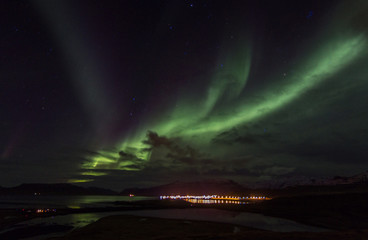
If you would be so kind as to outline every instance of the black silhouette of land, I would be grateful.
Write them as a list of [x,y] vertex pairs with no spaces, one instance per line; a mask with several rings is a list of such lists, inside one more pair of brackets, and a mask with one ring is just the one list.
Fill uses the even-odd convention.
[[[265,215],[289,219],[303,224],[325,228],[328,232],[316,233],[280,233],[227,224],[196,221],[172,220],[146,217],[126,216],[113,216],[103,218],[85,227],[73,231],[64,237],[55,239],[194,239],[242,239],[246,237],[256,239],[368,239],[368,182],[364,180],[341,184],[329,185],[299,185],[278,189],[251,189],[229,180],[193,182],[186,183],[178,182],[144,189],[132,188],[124,190],[119,193],[109,190],[97,188],[85,188],[68,184],[25,184],[12,188],[0,188],[0,194],[22,195],[39,193],[45,195],[126,195],[131,194],[143,196],[156,196],[174,194],[229,194],[245,196],[252,194],[268,195],[272,200],[254,202],[246,205],[216,204],[194,204],[181,200],[150,200],[131,202],[115,202],[114,207],[72,209],[64,208],[54,212],[38,214],[32,209],[26,214],[18,209],[1,209],[0,214],[0,230],[4,230],[15,224],[32,218],[75,213],[111,211],[111,216],[115,211],[128,210],[182,208],[211,208],[222,209],[231,211],[260,213]],[[49,232],[64,231],[66,227],[53,225],[53,229],[34,227],[15,232],[7,232],[0,234],[0,238],[13,238],[37,235],[38,231]]]

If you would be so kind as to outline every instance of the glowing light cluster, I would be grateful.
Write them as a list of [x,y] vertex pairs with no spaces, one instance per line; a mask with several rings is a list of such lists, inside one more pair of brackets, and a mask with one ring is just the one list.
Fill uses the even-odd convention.
[[244,197],[236,196],[228,196],[208,195],[201,195],[197,196],[193,195],[169,195],[165,196],[160,196],[160,199],[183,200],[233,200],[237,201],[250,200],[270,200],[271,198],[263,196],[248,196]]
[[174,199],[172,200],[181,199],[212,199],[216,197],[218,195],[203,195],[199,196],[187,195],[172,195],[168,196],[160,196],[160,199]]
[[206,200],[202,199],[189,199],[185,201],[187,201],[192,203],[201,204],[240,204],[238,205],[243,204],[241,205],[249,204],[249,202],[248,201],[226,200],[214,200],[210,199]]
[[38,209],[37,208],[36,213],[45,213],[56,212],[56,209]]

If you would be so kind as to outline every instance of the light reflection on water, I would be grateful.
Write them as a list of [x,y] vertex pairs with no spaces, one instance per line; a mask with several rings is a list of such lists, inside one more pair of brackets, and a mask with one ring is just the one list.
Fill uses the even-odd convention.
[[218,222],[235,224],[257,228],[267,230],[279,231],[283,232],[298,231],[316,232],[323,231],[325,229],[302,224],[289,220],[275,217],[265,216],[261,214],[244,212],[202,208],[188,208],[184,209],[169,209],[147,210],[136,210],[111,212],[86,213],[63,215],[45,218],[37,218],[23,223],[30,225],[41,224],[54,224],[67,225],[75,227],[82,227],[103,217],[113,215],[130,215],[146,217],[155,217],[173,219],[196,220]]
[[63,236],[74,229],[83,227],[94,222],[103,217],[115,214],[112,212],[100,212],[98,213],[90,213],[72,214],[55,216],[51,217],[41,218],[35,218],[28,221],[22,223],[18,226],[15,226],[15,228],[23,228],[25,223],[25,227],[35,226],[40,225],[44,226],[61,225],[74,227],[72,229],[67,231],[57,232],[45,234],[40,233],[40,235],[33,237],[24,239],[27,240],[41,240],[48,239],[52,237],[58,237]]
[[[71,226],[74,228],[80,228],[98,220],[100,218],[112,215],[131,215],[145,217],[154,217],[172,219],[195,220],[216,222],[233,224],[246,226],[266,230],[285,232],[301,231],[306,232],[319,232],[328,231],[328,230],[298,223],[290,220],[253,213],[201,208],[187,208],[185,209],[170,209],[148,210],[138,210],[111,212],[81,213],[77,214],[61,215],[53,217],[39,218],[32,219],[14,227],[21,228],[29,226],[42,225],[46,226],[55,225],[62,225]],[[68,231],[66,232],[60,232],[37,236],[29,239],[39,240],[65,235]]]
[[79,228],[87,225],[98,220],[100,218],[111,215],[115,214],[111,212],[102,212],[100,213],[87,213],[75,214],[61,215],[52,217],[40,218],[35,218],[25,222],[23,222],[30,226],[40,224],[53,225],[57,224],[60,225],[64,225],[71,226],[75,228]]
[[0,208],[59,208],[68,207],[72,208],[95,207],[106,207],[111,206],[117,201],[137,201],[141,200],[156,199],[151,197],[142,197],[138,196],[134,197],[122,196],[98,196],[94,195],[76,196],[51,196],[39,195],[35,196],[31,195],[25,196],[0,196]]
[[318,232],[329,231],[326,229],[301,224],[291,220],[281,218],[266,216],[261,214],[245,212],[203,208],[188,208],[186,209],[172,209],[150,210],[140,210],[127,212],[126,214],[145,217],[155,217],[173,219],[198,220],[233,224],[251,227],[259,229],[283,232],[291,232],[295,231],[308,232]]

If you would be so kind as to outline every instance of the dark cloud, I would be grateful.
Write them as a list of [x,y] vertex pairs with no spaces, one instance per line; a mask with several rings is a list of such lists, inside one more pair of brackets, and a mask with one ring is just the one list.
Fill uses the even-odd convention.
[[[128,153],[123,151],[119,151],[119,155],[118,162],[119,167],[124,166],[124,167],[128,167],[132,169],[140,170],[140,169],[144,168],[145,162],[146,161],[142,159],[133,154]],[[129,164],[126,164],[127,163]]]
[[[215,144],[246,144],[244,145],[253,144],[260,144],[263,142],[271,142],[276,141],[272,135],[268,133],[269,129],[265,124],[264,127],[258,126],[247,127],[237,128],[232,128],[231,130],[225,131],[219,134],[212,139],[211,142]],[[252,131],[251,128],[252,128],[256,129]]]
[[175,147],[175,144],[173,144],[173,141],[163,136],[159,136],[157,133],[150,131],[148,131],[147,134],[147,140],[145,140],[142,142],[153,147],[157,147],[164,146],[170,149]]
[[149,131],[147,134],[147,140],[143,141],[145,144],[149,145],[152,151],[167,151],[165,158],[181,162],[187,164],[192,164],[196,163],[202,159],[205,156],[197,150],[192,147],[188,145],[181,146],[184,144],[178,138],[174,139],[170,139],[164,136],[159,136],[156,132]]
[[143,142],[150,146],[152,152],[150,160],[145,165],[145,171],[162,171],[164,168],[170,175],[175,168],[178,172],[184,173],[177,176],[182,176],[185,172],[188,173],[200,176],[213,175],[216,171],[219,175],[228,175],[235,172],[238,164],[243,164],[239,161],[228,159],[214,159],[208,152],[207,154],[191,146],[186,142],[178,138],[168,138],[164,136],[160,136],[156,133],[152,132],[147,132],[147,139]]
[[271,176],[275,176],[284,175],[293,172],[295,169],[295,167],[289,167],[277,166],[273,166],[268,168],[267,168],[263,170],[263,174],[265,174]]
[[137,159],[137,157],[133,154],[128,153],[123,151],[119,151],[118,156],[119,154],[119,160],[124,161]]

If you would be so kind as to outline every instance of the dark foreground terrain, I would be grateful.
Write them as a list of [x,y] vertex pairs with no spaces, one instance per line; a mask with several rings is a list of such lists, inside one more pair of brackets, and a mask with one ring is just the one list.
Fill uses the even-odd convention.
[[[180,200],[150,200],[135,202],[116,202],[116,207],[108,208],[84,209],[60,209],[54,213],[39,214],[33,213],[25,213],[19,210],[0,210],[0,230],[6,229],[12,225],[32,218],[75,213],[109,211],[114,215],[114,211],[131,210],[178,208],[216,208],[225,210],[253,212],[276,217],[285,218],[309,225],[321,227],[331,231],[319,233],[284,233],[261,230],[227,224],[198,221],[172,220],[147,217],[123,216],[111,216],[102,218],[96,222],[82,228],[75,230],[63,237],[53,239],[325,239],[368,239],[368,192],[350,193],[317,193],[308,195],[288,196],[275,198],[269,201],[255,202],[243,205],[193,204]],[[0,234],[0,239],[18,239],[25,236],[36,236],[38,231],[51,232],[63,231],[65,226],[52,226],[59,229],[39,228],[30,228],[23,230],[26,232],[12,232]]]
[[247,239],[270,240],[276,239],[285,240],[298,239],[305,240],[309,239],[328,240],[362,240],[368,238],[368,231],[338,231],[319,233],[304,233],[300,232],[290,233],[283,233],[259,230],[227,224],[197,221],[173,220],[145,217],[127,216],[111,216],[103,218],[85,227],[75,230],[64,237],[52,238],[54,240],[69,240],[92,239],[90,240],[105,239],[111,240],[120,239],[179,239],[183,240],[196,239],[200,240],[231,239]]
[[286,197],[282,197],[263,202],[259,204],[249,205],[246,211],[261,213],[267,215],[290,219],[309,225],[312,225],[337,230],[355,230],[368,229],[368,193],[343,193],[339,194],[323,194],[302,196]]
[[[349,240],[368,239],[368,193],[351,193],[317,194],[302,196],[282,197],[267,201],[246,205],[192,205],[181,203],[177,205],[170,201],[157,203],[161,208],[163,203],[167,206],[176,207],[206,207],[217,208],[236,211],[244,211],[261,213],[267,215],[289,219],[306,224],[327,228],[332,231],[318,233],[303,232],[285,233],[268,231],[253,229],[241,226],[236,226],[228,224],[214,223],[195,221],[174,220],[128,216],[112,216],[104,218],[83,228],[74,231],[62,238],[56,239],[262,239],[321,239],[325,240],[334,239]],[[142,204],[148,206],[148,202]]]

